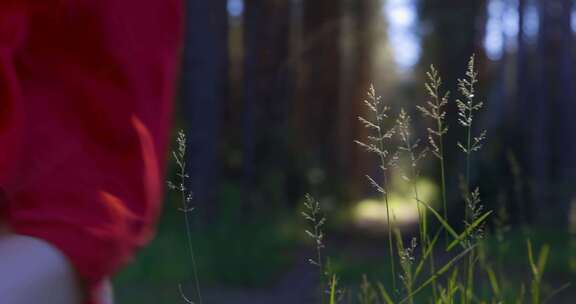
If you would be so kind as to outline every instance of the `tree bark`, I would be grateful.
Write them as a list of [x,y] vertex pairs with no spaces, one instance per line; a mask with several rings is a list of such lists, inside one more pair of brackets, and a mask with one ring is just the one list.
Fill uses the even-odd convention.
[[215,210],[216,197],[220,167],[218,155],[218,150],[222,112],[222,105],[227,96],[228,68],[228,27],[227,0],[191,0],[186,2],[187,19],[182,80],[182,101],[188,136],[188,171],[190,175],[190,188],[194,196],[194,204],[201,205],[200,212],[206,215],[200,218],[211,218]]
[[[571,19],[572,5],[571,0],[540,0],[540,10],[539,55],[540,71],[538,100],[532,105],[531,110],[534,121],[533,127],[534,137],[531,146],[532,161],[531,166],[534,178],[535,192],[535,200],[541,204],[538,208],[542,211],[544,224],[565,225],[570,204],[574,197],[573,185],[575,181],[576,167],[576,136],[574,132],[576,128],[576,106],[573,100],[574,93],[573,80],[573,65],[571,53],[572,43]],[[557,215],[562,215],[560,221]]]
[[290,30],[290,0],[252,0],[246,2],[244,33],[245,56],[244,63],[244,95],[243,118],[243,178],[245,207],[249,209],[278,206],[274,203],[283,202],[286,198],[285,193],[285,175],[287,156],[287,126],[288,90],[291,84],[288,62]]
[[[305,161],[305,166],[311,168],[308,181],[310,187],[316,191],[323,186],[334,185],[332,181],[337,180],[339,176],[337,168],[338,156],[338,111],[341,95],[340,73],[341,69],[341,2],[337,0],[303,0],[302,5],[302,16],[300,54],[298,54],[298,79],[296,97],[292,111],[296,141],[295,148]],[[331,189],[332,193],[337,192]]]

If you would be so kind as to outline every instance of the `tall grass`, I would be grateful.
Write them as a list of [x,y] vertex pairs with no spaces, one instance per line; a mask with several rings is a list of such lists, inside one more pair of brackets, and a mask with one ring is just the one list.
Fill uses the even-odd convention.
[[368,91],[368,95],[364,102],[368,109],[372,117],[366,118],[359,116],[358,119],[372,134],[367,137],[365,141],[355,140],[356,143],[370,153],[374,154],[378,157],[382,183],[376,182],[377,178],[366,175],[368,181],[383,197],[386,209],[386,218],[388,230],[388,244],[391,272],[391,281],[394,289],[396,289],[396,272],[392,232],[394,228],[394,224],[391,219],[392,215],[390,211],[389,189],[390,169],[396,166],[398,161],[398,152],[392,152],[387,149],[388,143],[396,133],[396,126],[390,125],[389,116],[390,107],[384,104],[381,97],[376,95],[375,87],[371,85]]
[[[448,131],[446,115],[450,94],[442,91],[442,80],[437,70],[431,65],[425,85],[430,100],[416,108],[426,118],[431,118],[434,128],[428,128],[427,146],[422,145],[414,131],[409,113],[402,108],[394,119],[390,118],[391,109],[376,93],[374,86],[370,86],[365,104],[370,116],[357,118],[371,133],[363,140],[356,140],[357,144],[378,158],[379,176],[366,176],[369,184],[375,188],[382,197],[386,208],[388,259],[390,263],[389,286],[381,281],[371,282],[366,275],[353,298],[348,290],[348,299],[355,298],[358,304],[371,304],[432,303],[436,304],[473,303],[524,303],[528,286],[531,304],[551,303],[551,299],[570,285],[566,284],[550,292],[542,288],[545,268],[550,255],[550,247],[542,244],[536,257],[531,240],[527,240],[526,250],[530,281],[522,284],[512,300],[506,296],[507,279],[498,268],[502,263],[494,265],[488,261],[486,244],[483,240],[486,233],[485,225],[492,215],[492,210],[485,210],[481,200],[479,187],[473,184],[472,174],[474,153],[479,152],[486,139],[486,130],[474,135],[475,118],[484,105],[476,97],[478,75],[473,55],[468,63],[464,78],[458,80],[459,99],[455,100],[459,125],[464,128],[466,139],[455,144],[465,155],[465,167],[461,176],[448,176],[446,172],[445,136]],[[309,227],[304,231],[314,245],[315,253],[308,261],[318,270],[318,297],[320,304],[334,304],[342,302],[347,291],[341,287],[337,274],[330,269],[328,259],[324,253],[326,220],[319,201],[307,194],[302,213]],[[400,226],[394,222],[394,214],[390,204],[392,168],[400,169],[404,179],[412,189],[413,198],[418,210],[418,233],[406,243]],[[186,138],[183,132],[179,132],[177,138],[178,148],[172,153],[178,169],[176,182],[168,182],[168,187],[178,193],[186,225],[187,244],[191,260],[198,304],[203,302],[195,257],[190,234],[190,218],[192,195],[186,186],[188,177],[186,173]],[[421,174],[421,161],[430,154],[434,155],[438,162],[441,190],[441,212],[435,209],[432,202],[425,201],[420,193],[417,182]],[[460,232],[448,222],[448,199],[450,191],[460,193],[464,203],[463,228]],[[475,277],[489,283],[491,294],[480,293],[476,288]],[[447,179],[460,179],[460,189],[449,189]],[[186,297],[180,288],[181,298],[188,303],[196,303],[191,299]],[[502,227],[505,216],[500,215],[496,227]],[[441,234],[446,239],[442,246],[439,241]],[[519,179],[519,170],[515,169],[515,178]],[[496,232],[504,243],[503,234]],[[438,260],[435,253],[443,257]],[[434,222],[439,225],[429,225]]]
[[[185,221],[185,225],[187,244],[191,262],[192,264],[192,271],[194,279],[198,304],[203,304],[200,285],[200,281],[197,270],[197,264],[191,236],[190,213],[194,210],[191,205],[192,199],[192,193],[187,187],[189,176],[186,170],[186,155],[187,141],[185,133],[180,130],[177,135],[177,149],[172,152],[173,159],[177,166],[176,181],[168,181],[167,184],[169,189],[177,192],[179,196],[180,204],[179,210],[183,213]],[[183,300],[190,304],[195,303],[184,294],[181,285],[179,285],[179,291]]]
[[[321,213],[320,203],[311,196],[307,195],[304,202],[305,210],[301,212],[303,216],[309,224],[309,228],[305,230],[308,237],[314,242],[316,254],[315,258],[309,258],[308,262],[312,265],[318,268],[319,289],[320,303],[325,303],[325,277],[326,277],[324,264],[323,253],[322,251],[324,247],[324,236],[323,227],[326,220],[324,216]],[[331,297],[331,301],[335,297],[333,294]]]
[[[382,195],[386,208],[390,270],[390,287],[378,281],[375,285],[364,277],[357,296],[359,304],[427,303],[441,304],[464,303],[505,303],[504,287],[507,279],[503,276],[503,272],[487,261],[484,239],[486,232],[485,226],[492,214],[492,210],[485,210],[481,200],[479,187],[473,184],[472,173],[474,164],[473,155],[480,151],[486,139],[486,130],[475,134],[475,119],[484,104],[477,100],[478,73],[473,55],[469,61],[463,78],[458,80],[458,90],[461,96],[453,102],[457,106],[458,124],[464,129],[465,137],[463,141],[456,142],[456,146],[464,153],[465,159],[463,174],[459,176],[448,176],[446,171],[445,136],[448,131],[446,110],[450,105],[450,92],[442,92],[442,80],[438,71],[432,65],[428,71],[425,87],[430,100],[416,107],[423,117],[432,119],[433,127],[427,128],[428,147],[422,147],[411,125],[412,121],[407,111],[401,108],[395,121],[388,118],[392,110],[376,93],[374,86],[370,86],[365,104],[371,117],[359,117],[360,122],[371,132],[366,139],[355,142],[378,158],[381,175],[378,179],[367,175],[368,182]],[[418,211],[418,234],[406,244],[400,227],[390,219],[395,217],[389,203],[391,169],[396,167],[403,171],[403,179],[410,184]],[[531,303],[536,304],[544,303],[568,286],[564,285],[552,292],[543,301],[542,286],[544,269],[550,252],[549,246],[544,245],[535,259],[531,241],[527,241],[527,260],[531,275],[530,283],[522,284],[512,303],[523,303],[525,296],[525,285],[529,286]],[[420,161],[430,153],[438,160],[441,207],[441,211],[436,210],[431,202],[424,201],[419,193],[417,181],[420,175]],[[460,193],[464,203],[463,230],[458,232],[448,221],[448,195],[450,191]],[[335,274],[328,284],[330,304],[339,303],[334,293],[338,288]],[[479,292],[475,278],[490,284],[491,293],[487,295]],[[448,179],[460,180],[460,189],[447,189]],[[435,231],[430,230],[430,220],[436,220],[440,228]],[[440,253],[443,263],[438,263],[433,253]],[[438,241],[442,234],[445,240],[443,247]],[[400,165],[402,159],[406,159],[407,168]],[[431,296],[421,297],[424,290]],[[395,260],[399,261],[399,268],[395,267]],[[316,234],[307,232],[313,239]],[[396,282],[397,278],[401,283],[400,287]]]
[[432,64],[430,70],[426,73],[427,77],[427,81],[425,85],[426,90],[432,100],[426,101],[425,106],[419,105],[415,106],[422,114],[425,118],[428,117],[434,121],[436,129],[428,128],[428,140],[431,152],[437,158],[439,163],[442,206],[442,213],[444,218],[448,219],[448,212],[446,192],[446,169],[444,153],[444,136],[448,131],[448,127],[445,122],[446,118],[446,113],[445,108],[448,104],[450,92],[441,92],[442,80],[438,72]]

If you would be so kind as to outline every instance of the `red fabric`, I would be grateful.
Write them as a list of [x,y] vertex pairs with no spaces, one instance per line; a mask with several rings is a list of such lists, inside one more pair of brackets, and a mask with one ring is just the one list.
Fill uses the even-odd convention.
[[97,303],[95,290],[106,276],[110,276],[129,261],[137,249],[149,241],[159,211],[173,94],[181,41],[182,0],[0,0],[0,181],[7,203],[4,219],[15,232],[45,239],[64,253],[74,266],[89,294],[86,303]]

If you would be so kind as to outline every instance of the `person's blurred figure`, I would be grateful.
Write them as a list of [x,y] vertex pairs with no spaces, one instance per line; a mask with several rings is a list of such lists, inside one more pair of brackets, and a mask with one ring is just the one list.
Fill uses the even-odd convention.
[[129,261],[137,249],[149,242],[159,210],[172,101],[181,45],[182,17],[182,0],[1,0],[0,5],[0,150],[1,221],[8,228],[0,234],[0,302],[4,304],[53,303],[105,303],[111,299],[99,296],[105,288],[105,280]]

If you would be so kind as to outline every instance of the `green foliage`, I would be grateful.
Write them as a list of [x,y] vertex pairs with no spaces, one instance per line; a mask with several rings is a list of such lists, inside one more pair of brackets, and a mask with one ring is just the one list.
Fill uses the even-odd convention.
[[[244,288],[267,287],[289,269],[295,262],[294,250],[300,243],[300,223],[292,217],[285,214],[270,214],[266,217],[259,217],[250,222],[243,220],[239,211],[239,190],[236,185],[225,184],[219,196],[220,207],[217,216],[218,220],[206,227],[200,227],[192,223],[191,228],[191,241],[195,250],[198,276],[202,279],[202,286],[210,291],[215,286],[226,286],[234,288]],[[119,303],[183,303],[177,290],[180,283],[188,297],[193,299],[195,287],[187,244],[186,228],[181,209],[169,207],[180,204],[180,195],[176,192],[170,192],[166,199],[167,203],[158,228],[158,235],[146,249],[139,253],[134,263],[122,271],[114,282],[117,289],[117,298]]]

